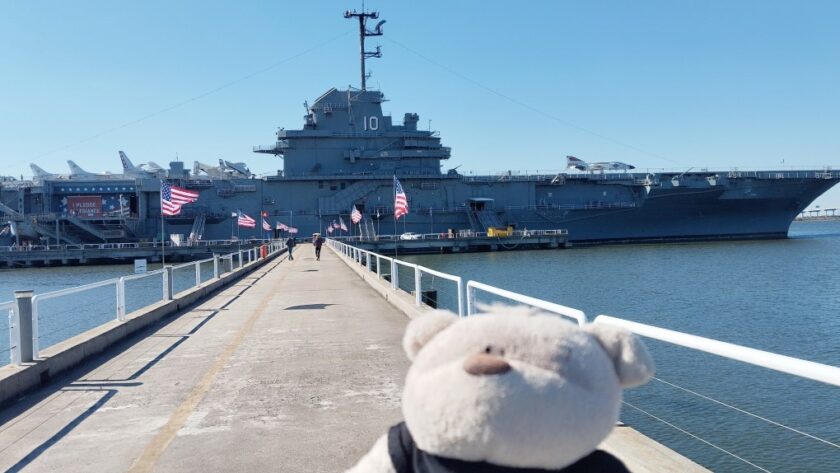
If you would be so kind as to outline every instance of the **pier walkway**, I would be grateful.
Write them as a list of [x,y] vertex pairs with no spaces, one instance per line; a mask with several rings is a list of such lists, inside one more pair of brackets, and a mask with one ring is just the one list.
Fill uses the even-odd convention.
[[[56,471],[208,472],[226,471],[339,472],[351,466],[391,424],[400,419],[400,391],[408,363],[400,345],[407,319],[326,247],[319,262],[314,261],[311,247],[304,245],[297,248],[295,261],[278,258],[197,306],[117,345],[103,354],[56,378],[52,383],[0,411],[0,470],[41,472]],[[604,447],[623,458],[633,471],[706,471],[626,427],[619,427]]]

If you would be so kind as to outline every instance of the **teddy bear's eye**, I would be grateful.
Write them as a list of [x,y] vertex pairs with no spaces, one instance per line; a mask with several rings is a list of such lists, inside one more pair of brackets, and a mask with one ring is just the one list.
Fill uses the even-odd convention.
[[[484,349],[484,353],[488,354],[492,354],[495,348],[491,345],[487,345]],[[497,350],[500,356],[504,356],[505,352],[504,348],[502,348]]]

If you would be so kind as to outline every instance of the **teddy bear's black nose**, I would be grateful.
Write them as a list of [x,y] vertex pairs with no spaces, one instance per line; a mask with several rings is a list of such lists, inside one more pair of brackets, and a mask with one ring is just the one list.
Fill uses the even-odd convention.
[[502,374],[510,370],[511,366],[504,359],[497,356],[481,353],[477,353],[467,358],[464,363],[463,367],[466,372],[473,375],[491,375]]

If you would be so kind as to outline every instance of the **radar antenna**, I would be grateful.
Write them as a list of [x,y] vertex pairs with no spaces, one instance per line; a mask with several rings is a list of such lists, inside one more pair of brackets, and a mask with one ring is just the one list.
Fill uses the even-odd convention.
[[368,76],[365,71],[365,64],[366,58],[373,57],[378,58],[382,56],[380,46],[376,46],[376,51],[365,51],[365,38],[371,36],[383,36],[382,25],[387,21],[383,20],[378,22],[372,30],[367,29],[366,22],[368,18],[374,19],[378,19],[378,12],[364,12],[358,13],[354,10],[352,11],[348,10],[344,12],[344,18],[358,18],[359,24],[360,46],[361,78],[361,91],[366,90],[366,80]]

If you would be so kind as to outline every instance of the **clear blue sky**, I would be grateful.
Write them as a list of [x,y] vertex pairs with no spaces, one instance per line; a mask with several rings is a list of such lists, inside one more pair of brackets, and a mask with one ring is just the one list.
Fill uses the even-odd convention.
[[[380,11],[386,35],[369,43],[382,45],[384,58],[369,61],[370,86],[379,87],[390,100],[383,107],[399,121],[405,112],[419,112],[422,126],[431,125],[454,150],[450,165],[478,171],[561,169],[568,153],[590,161],[619,160],[644,168],[755,168],[840,166],[840,2],[687,1],[389,2],[368,0],[365,6]],[[28,175],[31,161],[53,172],[66,172],[65,160],[71,159],[90,171],[119,171],[118,150],[123,150],[136,162],[167,163],[176,156],[187,162],[246,161],[256,172],[270,172],[281,166],[275,157],[250,153],[253,145],[273,143],[276,127],[300,128],[305,100],[311,101],[331,87],[358,86],[358,43],[354,23],[341,17],[345,8],[361,9],[361,3],[330,1],[293,2],[47,1],[0,0],[0,174]],[[815,203],[825,206],[840,206],[840,189],[835,189]]]

